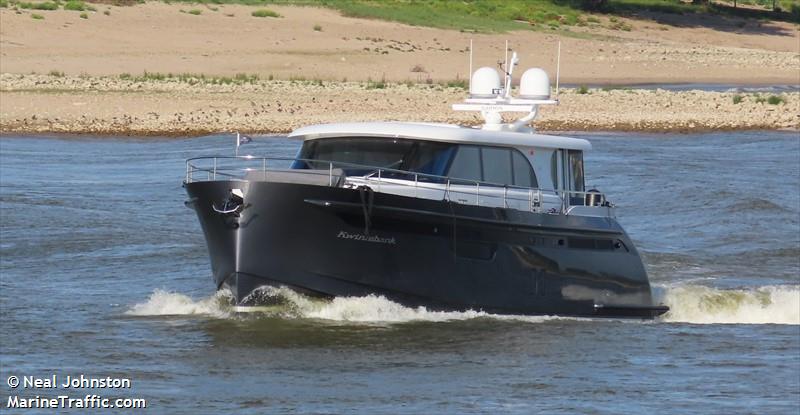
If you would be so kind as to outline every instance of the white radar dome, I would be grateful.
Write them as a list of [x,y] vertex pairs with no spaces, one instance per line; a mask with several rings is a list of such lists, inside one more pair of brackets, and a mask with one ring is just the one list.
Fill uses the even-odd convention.
[[470,96],[473,98],[493,98],[497,96],[501,87],[500,77],[497,71],[490,67],[482,67],[476,70],[472,76],[470,88]]
[[532,68],[525,71],[521,77],[519,94],[519,98],[526,99],[539,100],[550,99],[550,83],[548,75],[542,68]]

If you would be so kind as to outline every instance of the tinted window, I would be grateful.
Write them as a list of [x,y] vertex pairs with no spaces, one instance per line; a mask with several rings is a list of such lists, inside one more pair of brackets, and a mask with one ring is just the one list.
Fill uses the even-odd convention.
[[415,172],[435,175],[444,176],[448,164],[456,148],[454,144],[431,142],[417,141],[413,147],[411,153],[406,159],[399,169]]
[[572,185],[572,190],[579,191],[584,191],[584,179],[583,162],[582,151],[574,150],[569,150],[568,152],[570,169],[571,169]]
[[481,148],[483,167],[483,180],[487,182],[501,184],[512,184],[511,152],[510,149],[502,148]]
[[512,153],[513,173],[514,185],[526,187],[538,187],[537,180],[528,160],[523,154],[517,151],[513,151]]
[[[393,139],[377,137],[338,137],[305,141],[299,153],[297,158],[313,160],[320,160],[354,164],[423,173],[441,176],[445,175],[446,168],[455,150],[454,144],[430,142],[402,139]],[[294,162],[291,168],[300,169],[308,168],[319,169],[327,169],[330,165],[326,162]],[[375,169],[341,166],[337,166],[343,168],[350,174],[360,174],[373,171]]]
[[374,138],[334,138],[317,140],[312,159],[326,160],[370,166],[390,168],[399,168],[405,156],[410,150],[413,143],[405,140]]
[[458,150],[449,170],[449,177],[481,181],[481,166],[479,149],[477,147],[469,146],[459,146]]

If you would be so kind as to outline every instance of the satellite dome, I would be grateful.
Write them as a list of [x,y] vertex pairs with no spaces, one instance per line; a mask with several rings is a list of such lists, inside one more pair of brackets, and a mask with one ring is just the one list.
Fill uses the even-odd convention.
[[522,76],[520,83],[519,97],[523,99],[540,100],[545,100],[550,98],[550,83],[548,74],[542,68],[532,68],[525,71]]
[[472,76],[470,88],[470,98],[496,98],[501,87],[500,76],[496,70],[490,67],[482,67],[477,69]]

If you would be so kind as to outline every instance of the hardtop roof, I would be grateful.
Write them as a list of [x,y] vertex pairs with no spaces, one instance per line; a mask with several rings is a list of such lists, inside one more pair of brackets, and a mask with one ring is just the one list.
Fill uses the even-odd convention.
[[378,137],[415,139],[448,142],[463,144],[476,144],[495,145],[513,147],[537,147],[582,150],[591,150],[591,145],[588,140],[573,138],[525,132],[493,131],[447,124],[396,122],[362,122],[358,123],[338,123],[314,125],[300,128],[289,134],[289,138],[296,138],[307,140],[336,137]]

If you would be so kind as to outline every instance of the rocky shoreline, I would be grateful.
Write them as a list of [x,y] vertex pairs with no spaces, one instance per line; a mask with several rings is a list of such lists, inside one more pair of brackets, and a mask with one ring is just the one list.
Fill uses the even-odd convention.
[[[385,120],[437,122],[477,125],[482,121],[476,114],[453,112],[450,105],[464,99],[466,92],[463,87],[444,84],[424,84],[370,82],[286,81],[276,80],[186,77],[167,77],[163,79],[45,75],[1,74],[0,79],[0,133],[58,133],[151,136],[195,136],[227,131],[268,134],[287,132],[304,125],[332,122]],[[673,132],[760,129],[800,129],[800,92],[752,93],[631,89],[563,89],[558,106],[543,108],[535,126],[542,131],[628,131]]]

